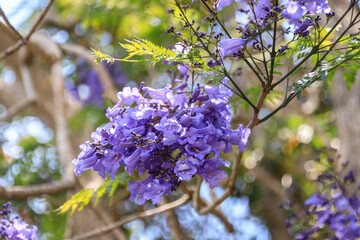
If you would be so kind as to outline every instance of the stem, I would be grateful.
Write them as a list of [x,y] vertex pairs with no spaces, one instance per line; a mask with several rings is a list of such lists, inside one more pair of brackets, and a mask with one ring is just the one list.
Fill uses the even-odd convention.
[[344,13],[338,20],[328,33],[326,34],[324,38],[322,38],[320,42],[315,46],[312,49],[308,55],[304,57],[304,59],[286,74],[278,81],[273,84],[272,86],[273,88],[275,87],[282,82],[289,76],[305,63],[306,61],[318,51],[319,47],[329,36],[336,28],[341,22],[347,14],[358,1],[358,0],[352,3]]
[[336,40],[330,47],[327,51],[321,58],[321,59],[317,61],[316,66],[315,64],[314,69],[318,66],[318,64],[326,58],[326,57],[333,49],[340,40],[347,32],[352,26],[353,28],[354,23],[358,17],[359,17],[360,13],[357,13],[357,14],[350,24],[349,25]]
[[[206,3],[204,0],[201,0],[201,2],[209,12],[210,14],[214,15],[214,16],[216,20],[224,31],[226,35],[227,35],[229,39],[232,39],[232,37],[231,35],[225,27],[223,23],[221,22],[217,16]],[[250,68],[258,78],[262,85],[264,84],[264,82],[257,71],[254,68],[251,64],[247,59],[243,58],[244,61],[249,68],[250,66]],[[257,69],[259,67],[254,63],[256,65]],[[249,57],[251,58],[250,54]],[[259,72],[261,72],[260,69]]]
[[[213,57],[213,59],[218,65],[222,65],[215,56],[212,56],[210,51],[198,35],[197,33],[190,22],[189,21],[179,3],[178,0],[175,0],[177,6],[184,18],[184,19],[188,24],[193,32],[196,36],[198,40],[201,44],[206,52],[208,52],[209,55]],[[258,110],[254,104],[248,99],[244,93],[235,82],[231,77],[226,70],[226,69],[223,65],[223,72],[225,76],[226,76],[239,92],[241,94],[241,98],[245,100],[253,109]]]
[[270,72],[270,77],[269,80],[268,78],[270,85],[273,79],[273,75],[275,62],[276,50],[276,41],[277,25],[277,21],[274,21],[274,25],[273,38],[273,43],[271,55],[271,59]]
[[[259,120],[257,124],[259,124],[265,121],[275,114],[276,113],[281,109],[287,106],[298,93],[299,92],[293,92],[286,98],[280,106],[279,106],[272,112],[263,118]],[[354,55],[343,61],[340,62],[328,70],[328,72],[330,72],[346,62],[353,59],[354,58],[360,54],[360,50],[358,50]],[[314,82],[320,78],[320,75],[318,78],[314,80]]]

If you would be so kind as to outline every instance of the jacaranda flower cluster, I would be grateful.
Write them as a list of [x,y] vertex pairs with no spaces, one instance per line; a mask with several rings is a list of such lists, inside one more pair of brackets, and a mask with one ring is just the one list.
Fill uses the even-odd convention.
[[[104,90],[103,86],[95,69],[90,69],[86,61],[82,59],[78,59],[76,63],[76,68],[77,80],[75,84],[75,82],[67,81],[65,84],[66,89],[68,90],[70,94],[75,100],[79,100],[83,105],[93,105],[101,108],[104,104],[103,96]],[[115,62],[111,65],[107,64],[104,66],[117,87],[122,88],[126,81],[125,75],[121,72],[119,62]]]
[[30,226],[25,222],[22,221],[20,217],[16,217],[10,220],[9,214],[11,213],[10,207],[10,203],[8,202],[1,207],[0,212],[0,239],[11,240],[37,240],[38,238],[38,230],[36,226]]
[[[322,239],[339,239],[354,240],[360,238],[360,211],[359,188],[355,184],[355,178],[353,172],[349,171],[346,175],[341,174],[344,171],[338,171],[334,170],[334,158],[330,157],[327,160],[328,170],[319,176],[317,181],[323,185],[323,189],[321,193],[316,193],[304,201],[305,209],[303,214],[299,214],[291,213],[287,220],[287,227],[297,240]],[[346,162],[343,166],[344,168],[347,164]]]
[[[232,92],[224,86],[196,85],[192,89],[184,81],[173,88],[169,85],[162,89],[155,89],[141,86],[140,89],[126,87],[118,94],[119,102],[112,108],[108,109],[106,115],[110,122],[104,126],[97,129],[92,135],[93,143],[87,142],[80,146],[82,152],[73,162],[76,168],[75,173],[79,176],[82,171],[89,169],[96,170],[103,179],[108,175],[114,179],[121,164],[131,176],[134,170],[140,175],[146,174],[145,180],[134,182],[130,180],[128,188],[131,193],[131,201],[137,199],[137,204],[142,204],[147,200],[152,200],[153,204],[159,204],[161,196],[169,194],[176,190],[182,181],[190,180],[197,173],[213,188],[219,184],[219,180],[226,178],[226,173],[219,168],[223,166],[228,167],[229,163],[220,158],[220,152],[229,153],[232,149],[232,145],[238,145],[240,151],[244,151],[251,131],[241,125],[235,130],[230,129],[231,114],[228,108],[227,104]],[[222,84],[227,84],[225,79]]]
[[[271,42],[266,42],[266,37],[263,33],[265,29],[271,22],[276,21],[276,22],[284,18],[294,27],[293,33],[301,37],[306,37],[310,32],[310,27],[317,25],[320,19],[321,20],[320,16],[313,17],[317,14],[326,13],[327,18],[334,16],[334,13],[330,13],[330,8],[327,3],[327,0],[302,0],[288,1],[284,4],[273,5],[270,0],[236,0],[236,2],[242,3],[240,11],[247,14],[250,17],[248,23],[243,26],[236,27],[241,36],[240,38],[222,39],[219,43],[219,50],[222,57],[234,55],[235,56],[240,54],[240,58],[244,53],[245,48],[251,47],[260,51],[264,48],[270,48],[273,43]],[[219,11],[225,7],[233,3],[235,0],[221,0],[217,2],[216,6]],[[288,30],[283,33],[290,33]],[[265,36],[260,37],[261,34]]]

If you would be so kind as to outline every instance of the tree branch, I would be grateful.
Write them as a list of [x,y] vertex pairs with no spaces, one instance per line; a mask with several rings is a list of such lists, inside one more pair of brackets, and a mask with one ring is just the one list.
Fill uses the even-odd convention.
[[[50,0],[49,2],[36,21],[33,25],[28,33],[25,37],[20,37],[20,40],[18,41],[13,45],[9,46],[6,50],[1,53],[0,54],[0,60],[7,56],[11,55],[12,54],[29,41],[29,40],[32,35],[36,30],[41,23],[47,13],[51,7],[51,6],[54,1],[55,0]],[[16,35],[20,34],[15,30],[17,33]],[[4,19],[6,22],[5,18]]]
[[0,122],[5,121],[7,121],[17,114],[17,113],[22,111],[23,110],[27,107],[33,104],[34,103],[34,99],[28,100],[30,99],[23,99],[19,101],[14,105],[12,106],[6,111],[6,113],[4,116],[0,117]]
[[[171,234],[171,238],[174,240],[185,240],[186,238],[183,232],[179,223],[178,218],[174,209],[172,209],[164,213],[167,219],[167,221]],[[161,204],[162,205],[164,205],[168,203],[165,197],[162,197]]]
[[195,190],[193,194],[192,205],[194,208],[194,209],[198,211],[199,210],[200,194],[200,190],[203,179],[202,177],[198,176],[197,182]]
[[52,195],[64,192],[73,188],[74,188],[74,182],[67,179],[62,179],[62,180],[50,183],[40,184],[35,185],[31,186],[14,186],[5,188],[0,186],[0,199],[25,199],[29,197],[38,196],[45,194],[50,195]]
[[[229,182],[226,189],[225,193],[219,198],[213,201],[212,204],[198,211],[199,214],[202,215],[206,214],[210,212],[214,209],[220,204],[228,197],[229,197],[233,189],[234,189],[238,174],[242,157],[242,152],[239,152],[235,160],[235,162],[232,170],[232,174]],[[251,120],[247,126],[248,128],[253,129],[260,122],[258,118],[259,113],[264,103],[266,96],[270,93],[271,87],[269,82],[268,84],[262,87],[262,90],[257,102],[256,107],[253,112],[253,115]]]
[[[112,223],[113,221],[113,220],[109,214],[101,209],[99,209],[95,207],[90,207],[93,212],[107,225]],[[114,235],[117,240],[126,240],[127,238],[123,231],[122,231],[118,228],[116,228],[112,230],[112,234]]]
[[10,29],[12,32],[16,34],[23,43],[24,44],[26,43],[25,39],[23,37],[14,27],[9,21],[1,7],[0,8],[0,15],[4,20],[6,24]]
[[[71,162],[73,155],[69,140],[66,123],[64,99],[64,80],[62,74],[61,56],[57,53],[59,52],[57,45],[50,40],[47,44],[53,44],[47,47],[55,51],[55,52],[44,52],[44,54],[51,54],[51,58],[57,57],[56,61],[53,62],[51,66],[53,99],[54,105],[54,112],[52,115],[55,123],[56,143],[60,161],[63,171],[62,180],[51,183],[40,184],[31,186],[16,186],[5,188],[0,188],[0,198],[14,199],[17,198],[26,198],[32,196],[36,196],[44,194],[55,194],[66,191],[75,187],[75,181],[73,169]],[[21,73],[23,78],[25,91],[27,96],[32,98],[31,102],[34,102],[35,98],[35,92],[32,83],[31,76],[27,67],[22,65]],[[27,106],[25,101],[21,106],[15,105],[11,114],[7,114],[6,117],[8,117],[12,114],[16,114],[16,112]],[[37,41],[32,44],[41,46],[43,42]],[[31,100],[27,99],[28,103]]]
[[72,240],[76,240],[87,239],[91,237],[98,236],[102,235],[129,222],[133,221],[137,219],[148,217],[167,211],[183,205],[188,202],[191,198],[189,194],[184,194],[181,198],[177,200],[167,204],[161,206],[154,209],[147,210],[147,211],[127,216],[114,223],[98,228],[93,231],[78,236],[71,239]]

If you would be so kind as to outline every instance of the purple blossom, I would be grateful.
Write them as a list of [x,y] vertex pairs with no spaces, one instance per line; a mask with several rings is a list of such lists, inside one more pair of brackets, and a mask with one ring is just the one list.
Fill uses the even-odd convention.
[[0,210],[0,237],[1,239],[18,240],[37,240],[38,238],[38,230],[36,226],[29,226],[26,222],[22,221],[20,217],[16,217],[10,220],[9,215],[11,212],[10,208],[9,210],[10,203],[9,202],[5,204],[4,204]]
[[289,19],[289,23],[292,24],[299,25],[299,23],[303,16],[307,13],[306,8],[305,8],[297,1],[289,1],[285,8],[286,9],[282,12],[282,16],[287,19]]
[[260,0],[255,6],[255,16],[252,18],[257,20],[264,19],[266,17],[269,12],[271,8],[271,1],[269,0]]
[[234,54],[243,49],[246,47],[247,40],[246,39],[238,38],[235,38],[231,39],[225,39],[220,41],[219,43],[220,49],[220,53],[222,57],[228,56]]
[[195,173],[197,172],[197,168],[196,167],[192,161],[188,159],[185,159],[185,161],[179,160],[176,162],[176,166],[174,170],[175,174],[178,176],[181,181],[190,180]]
[[[65,82],[65,86],[68,91],[73,98],[80,101],[85,105],[94,105],[100,107],[104,105],[103,95],[104,89],[102,83],[101,83],[97,73],[94,69],[90,69],[87,64],[86,61],[82,59],[78,59],[76,63],[77,67],[77,73],[76,82]],[[104,64],[104,66],[108,71],[108,73],[112,78],[115,84],[119,87],[123,87],[126,81],[126,78],[122,72],[121,73],[119,62],[115,62],[114,64]]]
[[310,32],[309,33],[308,28],[314,24],[311,20],[312,19],[307,19],[301,23],[295,31],[294,34],[299,34],[301,36],[307,36]]
[[[226,104],[231,94],[227,88],[199,84],[191,91],[185,82],[172,89],[169,85],[162,89],[154,89],[145,87],[141,90],[126,88],[117,94],[120,101],[113,108],[109,108],[106,115],[111,122],[99,128],[91,135],[93,142],[87,142],[79,147],[82,151],[77,159],[73,160],[77,176],[87,169],[96,170],[103,179],[108,175],[112,180],[116,177],[119,167],[123,166],[130,175],[135,171],[142,175],[146,174],[148,178],[135,182],[129,182],[130,199],[140,204],[150,199],[154,204],[160,203],[161,196],[169,194],[176,190],[181,182],[191,179],[195,174],[201,175],[212,188],[218,185],[220,180],[226,177],[226,173],[220,169],[221,165],[227,167],[228,163],[219,157],[220,151],[229,152],[229,146],[237,145],[242,152],[248,143],[250,130],[241,126],[235,130],[230,129],[231,114]],[[222,84],[226,84],[228,79],[224,79]]]
[[311,206],[310,205],[316,206],[322,206],[326,204],[327,202],[327,201],[324,197],[317,195],[319,194],[315,194],[313,195],[303,203],[307,206]]
[[235,1],[237,2],[241,2],[244,0],[219,0],[217,4],[216,5],[217,10],[220,11],[225,7],[229,6],[230,5]]
[[312,14],[325,13],[329,13],[331,9],[330,8],[327,3],[327,0],[297,0],[295,1],[290,1],[285,5],[285,9],[282,13],[282,16],[287,19],[289,19],[289,24],[294,24],[296,29],[300,25],[303,18],[307,13]]
[[[328,170],[318,177],[318,182],[322,184],[324,189],[321,194],[314,194],[304,202],[305,208],[304,214],[298,215],[291,213],[287,220],[287,227],[290,233],[293,233],[295,239],[305,239],[303,240],[318,239],[341,239],[354,240],[360,238],[360,209],[359,190],[353,181],[349,183],[344,180],[350,176],[353,178],[351,171],[347,174],[343,176],[342,172],[333,170],[334,161],[326,161],[330,166],[326,165]],[[348,188],[351,183],[355,185]],[[328,158],[334,160],[333,156]]]
[[137,102],[140,97],[142,97],[137,88],[124,87],[122,91],[117,94],[118,99],[123,101],[125,105],[131,105],[135,102]]

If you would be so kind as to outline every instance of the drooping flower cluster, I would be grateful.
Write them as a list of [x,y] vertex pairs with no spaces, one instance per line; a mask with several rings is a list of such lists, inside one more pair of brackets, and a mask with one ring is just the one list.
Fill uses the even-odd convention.
[[[317,19],[310,16],[322,13],[326,13],[328,17],[334,16],[334,12],[330,14],[330,8],[327,3],[327,0],[299,0],[289,1],[284,5],[272,5],[271,0],[236,0],[236,2],[241,2],[245,7],[239,10],[248,14],[250,18],[249,23],[242,27],[238,27],[237,29],[241,35],[241,38],[224,39],[219,42],[220,52],[223,57],[231,55],[237,55],[239,51],[243,52],[246,47],[251,47],[260,51],[263,48],[267,48],[271,47],[272,43],[266,43],[265,39],[260,39],[259,36],[271,21],[278,21],[283,18],[287,19],[294,27],[294,34],[304,37],[310,33],[309,28],[317,23],[321,19],[318,15]],[[218,10],[221,10],[235,1],[233,0],[219,0],[216,5]]]
[[0,239],[13,240],[37,240],[38,238],[38,230],[36,226],[30,226],[25,222],[22,221],[20,217],[16,217],[10,220],[9,214],[11,213],[10,206],[10,202],[8,202],[1,207],[0,212]]
[[220,180],[228,176],[220,167],[230,165],[220,157],[220,152],[229,153],[232,149],[232,145],[238,145],[240,151],[244,151],[250,134],[250,129],[244,128],[241,124],[237,130],[230,129],[231,114],[228,108],[227,104],[232,92],[222,85],[220,87],[198,84],[191,91],[186,83],[181,83],[172,89],[170,85],[158,90],[147,87],[133,88],[125,87],[122,92],[118,93],[119,102],[112,108],[108,109],[106,115],[111,122],[97,129],[92,135],[93,143],[87,142],[80,146],[82,152],[73,162],[76,168],[77,175],[88,169],[96,170],[104,179],[107,174],[114,179],[121,164],[130,175],[136,170],[141,176],[146,173],[147,177],[143,180],[135,182],[130,181],[128,187],[131,193],[131,200],[137,199],[137,204],[142,204],[147,200],[151,200],[155,204],[160,203],[160,197],[171,193],[176,190],[181,182],[191,179],[196,173],[203,178],[212,188],[218,185]]
[[331,9],[330,8],[327,3],[327,0],[298,0],[296,1],[289,1],[285,6],[285,8],[283,12],[282,11],[282,16],[287,19],[289,19],[290,24],[293,24],[298,27],[302,24],[302,20],[305,15],[310,14],[310,15],[322,13],[329,13]]
[[[349,170],[348,174],[344,175],[340,172],[334,170],[331,166],[328,170],[318,177],[318,182],[323,183],[324,189],[321,194],[316,193],[309,198],[304,202],[305,208],[305,219],[300,215],[292,213],[289,216],[287,220],[287,226],[290,232],[299,240],[318,239],[341,239],[354,240],[360,238],[360,209],[359,190],[358,186],[355,186],[355,178],[353,172]],[[334,158],[328,158],[328,162],[332,167]],[[344,168],[347,164],[343,164]]]
[[[90,69],[86,61],[82,59],[78,59],[76,63],[77,75],[77,83],[67,81],[65,86],[70,93],[73,98],[80,101],[85,105],[92,105],[100,107],[104,104],[103,94],[104,90],[103,86],[95,69]],[[126,77],[121,71],[119,67],[119,62],[115,62],[113,65],[108,64],[104,65],[107,70],[109,74],[113,79],[115,84],[119,87],[123,87],[126,81]]]

